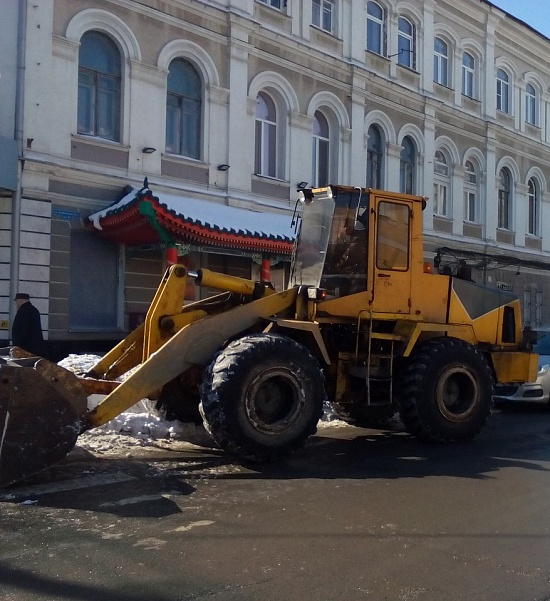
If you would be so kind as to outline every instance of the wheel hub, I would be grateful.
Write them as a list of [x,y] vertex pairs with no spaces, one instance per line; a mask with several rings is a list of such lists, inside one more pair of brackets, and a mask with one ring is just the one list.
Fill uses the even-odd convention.
[[274,367],[263,371],[253,379],[248,389],[246,397],[246,409],[247,417],[257,430],[269,434],[276,434],[288,428],[299,418],[302,407],[305,402],[300,381],[294,373],[287,369],[279,367]]
[[475,408],[479,398],[480,392],[478,384],[472,374],[460,366],[456,366],[449,368],[442,373],[436,385],[435,391],[438,409],[444,417],[450,421],[456,422],[460,422],[468,418]]

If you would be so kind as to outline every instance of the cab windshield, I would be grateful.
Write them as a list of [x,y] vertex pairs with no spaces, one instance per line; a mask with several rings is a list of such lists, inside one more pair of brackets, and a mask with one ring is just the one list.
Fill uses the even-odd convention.
[[367,219],[366,205],[368,201],[368,194],[363,195],[359,188],[336,189],[333,197],[331,187],[303,203],[301,226],[297,239],[291,276],[291,285],[305,285],[324,288],[330,296],[337,297],[361,291],[366,289]]
[[299,231],[294,251],[290,282],[291,286],[304,285],[316,287],[320,286],[330,234],[335,205],[331,194],[327,194],[308,198],[303,202]]

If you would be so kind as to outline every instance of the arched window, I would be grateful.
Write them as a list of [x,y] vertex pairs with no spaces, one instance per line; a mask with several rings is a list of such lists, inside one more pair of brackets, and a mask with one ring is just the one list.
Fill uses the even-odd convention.
[[383,139],[379,127],[375,125],[370,125],[368,132],[367,162],[366,186],[378,189],[383,189],[384,185],[382,173],[383,155]]
[[433,198],[434,214],[442,216],[449,216],[450,212],[449,192],[450,188],[449,169],[448,161],[445,153],[440,150],[435,152],[434,163],[434,196]]
[[400,162],[400,192],[414,195],[416,186],[416,179],[415,175],[416,169],[416,151],[415,144],[409,136],[406,136],[402,141],[402,146]]
[[255,174],[272,177],[276,177],[277,173],[277,139],[276,108],[274,103],[270,96],[263,92],[260,92],[257,97],[256,104],[255,139]]
[[535,125],[537,124],[537,96],[535,88],[532,84],[527,84],[526,89],[525,98],[526,102],[525,121],[530,124]]
[[380,55],[385,55],[386,34],[385,21],[385,11],[377,2],[369,1],[367,7],[367,50]]
[[464,52],[462,66],[462,94],[471,98],[475,98],[475,59],[473,55],[467,52]]
[[478,204],[479,200],[478,181],[478,174],[474,162],[470,160],[466,160],[464,167],[464,220],[473,223],[479,223],[479,208]]
[[497,71],[497,110],[501,111],[505,113],[510,113],[510,94],[509,77],[507,73],[501,67]]
[[200,160],[201,154],[201,122],[202,100],[202,84],[199,74],[189,61],[179,58],[172,61],[169,67],[166,115],[166,148],[168,152]]
[[535,236],[539,236],[539,218],[540,196],[540,188],[537,181],[533,178],[531,178],[528,183],[528,234]]
[[436,37],[434,43],[434,82],[448,87],[448,45],[440,38]]
[[415,27],[406,17],[400,17],[398,21],[398,55],[397,60],[399,65],[413,69],[416,69],[416,58],[415,53],[416,49],[415,38]]
[[499,176],[498,199],[498,228],[507,230],[511,229],[511,200],[512,180],[510,172],[507,168],[503,168],[500,172]]
[[313,184],[318,187],[326,186],[329,182],[329,125],[327,119],[320,111],[316,111],[314,115],[313,132],[312,166]]
[[79,53],[78,82],[78,122],[77,129],[78,133],[95,136],[119,142],[120,136],[121,108],[121,66],[120,53],[114,42],[107,36],[95,31],[91,31],[84,34],[81,39]]

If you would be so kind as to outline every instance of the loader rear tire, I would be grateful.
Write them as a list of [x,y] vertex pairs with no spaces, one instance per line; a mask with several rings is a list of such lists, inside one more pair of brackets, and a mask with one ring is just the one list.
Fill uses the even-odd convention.
[[477,348],[459,339],[448,337],[433,339],[425,343],[415,352],[400,381],[399,388],[395,395],[401,420],[408,431],[422,440],[441,442],[470,440],[478,434],[491,413],[493,380],[491,370],[485,357]]
[[230,343],[216,356],[208,368],[201,389],[201,400],[200,409],[206,429],[221,448],[245,461],[264,462],[285,456],[303,445],[308,437],[316,432],[317,424],[323,413],[323,407],[326,397],[323,373],[317,361],[308,350],[291,339],[277,334],[257,334],[246,336]]

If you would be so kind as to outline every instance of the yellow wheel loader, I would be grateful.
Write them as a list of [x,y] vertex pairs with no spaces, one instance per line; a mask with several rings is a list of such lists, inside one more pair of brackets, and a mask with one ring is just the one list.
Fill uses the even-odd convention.
[[[297,232],[288,288],[277,292],[272,285],[201,270],[193,273],[178,265],[168,268],[150,306],[145,322],[101,359],[87,374],[76,375],[42,358],[17,358],[16,348],[0,360],[0,485],[8,485],[35,473],[66,455],[73,448],[80,433],[104,424],[143,398],[157,399],[157,408],[181,420],[201,420],[217,444],[243,461],[267,461],[288,455],[314,434],[327,401],[345,421],[360,426],[376,425],[397,411],[406,429],[421,439],[431,441],[471,440],[480,430],[491,412],[493,383],[535,381],[538,357],[532,351],[530,332],[523,330],[519,300],[509,292],[488,288],[457,276],[429,272],[423,258],[422,215],[425,198],[343,185],[300,191]],[[221,292],[211,298],[182,305],[188,279]],[[97,408],[87,409],[87,397],[94,392],[106,395]]]

